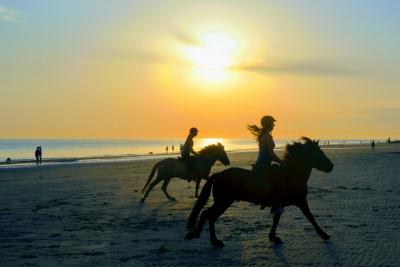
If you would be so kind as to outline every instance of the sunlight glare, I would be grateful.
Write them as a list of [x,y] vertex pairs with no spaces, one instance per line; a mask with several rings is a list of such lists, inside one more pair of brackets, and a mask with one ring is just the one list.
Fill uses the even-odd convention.
[[220,82],[226,80],[228,76],[228,68],[233,65],[233,58],[238,47],[237,42],[230,36],[221,32],[209,32],[202,35],[199,39],[199,45],[188,46],[184,47],[185,59],[195,66],[194,73],[198,78],[205,82]]
[[224,144],[224,139],[222,138],[203,138],[198,141],[200,141],[199,143],[199,147],[203,148],[207,146],[212,144],[216,144],[219,143]]

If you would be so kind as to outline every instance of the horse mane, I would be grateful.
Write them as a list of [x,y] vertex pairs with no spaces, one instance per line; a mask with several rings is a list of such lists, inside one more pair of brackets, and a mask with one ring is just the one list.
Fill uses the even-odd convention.
[[310,138],[306,137],[302,137],[301,139],[300,137],[300,142],[293,142],[293,144],[287,144],[286,147],[286,151],[284,157],[284,161],[287,162],[295,158],[301,157],[307,154],[309,154],[313,147],[316,145],[318,146],[318,141],[312,140]]
[[198,155],[203,155],[207,154],[211,152],[213,152],[220,149],[223,146],[219,143],[217,144],[212,144],[207,146],[203,148],[198,152],[200,154]]

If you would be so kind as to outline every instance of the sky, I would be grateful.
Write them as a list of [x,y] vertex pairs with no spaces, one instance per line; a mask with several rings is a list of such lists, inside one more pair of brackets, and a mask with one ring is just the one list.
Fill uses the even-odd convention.
[[272,115],[277,119],[274,138],[294,138],[305,136],[317,139],[350,138],[371,139],[400,138],[400,1],[338,0],[334,1],[168,1],[44,0],[30,1],[0,0],[0,138],[173,138],[186,136],[189,127],[199,127],[199,137],[232,138],[252,138],[246,128],[247,124],[258,124],[262,115]]

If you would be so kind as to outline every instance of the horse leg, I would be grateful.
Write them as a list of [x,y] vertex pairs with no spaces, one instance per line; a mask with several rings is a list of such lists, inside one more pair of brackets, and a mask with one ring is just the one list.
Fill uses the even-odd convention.
[[196,231],[190,232],[185,236],[185,239],[190,240],[199,237],[202,231],[203,227],[209,216],[209,209],[208,209],[206,210],[205,210],[201,213],[199,221],[197,226],[195,230]]
[[306,200],[303,200],[298,206],[306,217],[311,223],[319,236],[323,239],[326,240],[331,239],[329,238],[332,237],[322,230],[315,220],[309,208],[308,204]]
[[167,178],[166,180],[165,178],[162,186],[162,189],[167,198],[172,201],[175,201],[176,199],[168,194],[167,189],[167,187],[171,179],[172,178]]
[[152,189],[153,189],[154,186],[158,184],[162,179],[163,181],[163,178],[162,178],[158,176],[157,176],[156,180],[155,180],[151,183],[150,184],[144,195],[141,199],[141,202],[144,202],[147,197]]
[[200,184],[202,178],[201,177],[197,177],[196,180],[196,185],[195,194],[195,198],[198,198],[198,192]]
[[215,223],[220,216],[226,211],[233,202],[234,201],[229,201],[231,202],[226,202],[214,203],[214,204],[209,210],[209,223],[210,237],[210,241],[213,246],[221,247],[225,246],[221,240],[217,239],[215,231]]
[[269,239],[273,242],[277,244],[281,244],[282,242],[282,240],[277,236],[276,235],[276,229],[279,223],[279,222],[281,215],[280,213],[275,213],[273,219],[273,224],[270,231],[269,235]]

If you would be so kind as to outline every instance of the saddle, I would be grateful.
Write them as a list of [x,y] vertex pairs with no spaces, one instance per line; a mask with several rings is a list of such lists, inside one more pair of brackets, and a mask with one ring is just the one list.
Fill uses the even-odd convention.
[[[252,175],[254,179],[260,183],[260,182],[265,185],[268,184],[270,190],[265,200],[265,204],[260,205],[262,210],[267,206],[272,205],[275,209],[277,204],[281,205],[280,204],[283,191],[283,188],[285,181],[284,175],[285,169],[284,167],[278,164],[264,165],[258,165],[252,164]],[[271,214],[276,212],[271,210]]]
[[268,178],[272,177],[276,178],[280,178],[284,176],[285,169],[282,165],[276,164],[272,163],[274,164],[268,165],[260,165],[252,164],[252,175],[259,177],[259,176],[268,177]]
[[192,177],[195,171],[196,167],[196,157],[192,156],[186,158],[178,157],[178,161],[179,160],[184,163],[187,169],[189,176]]

